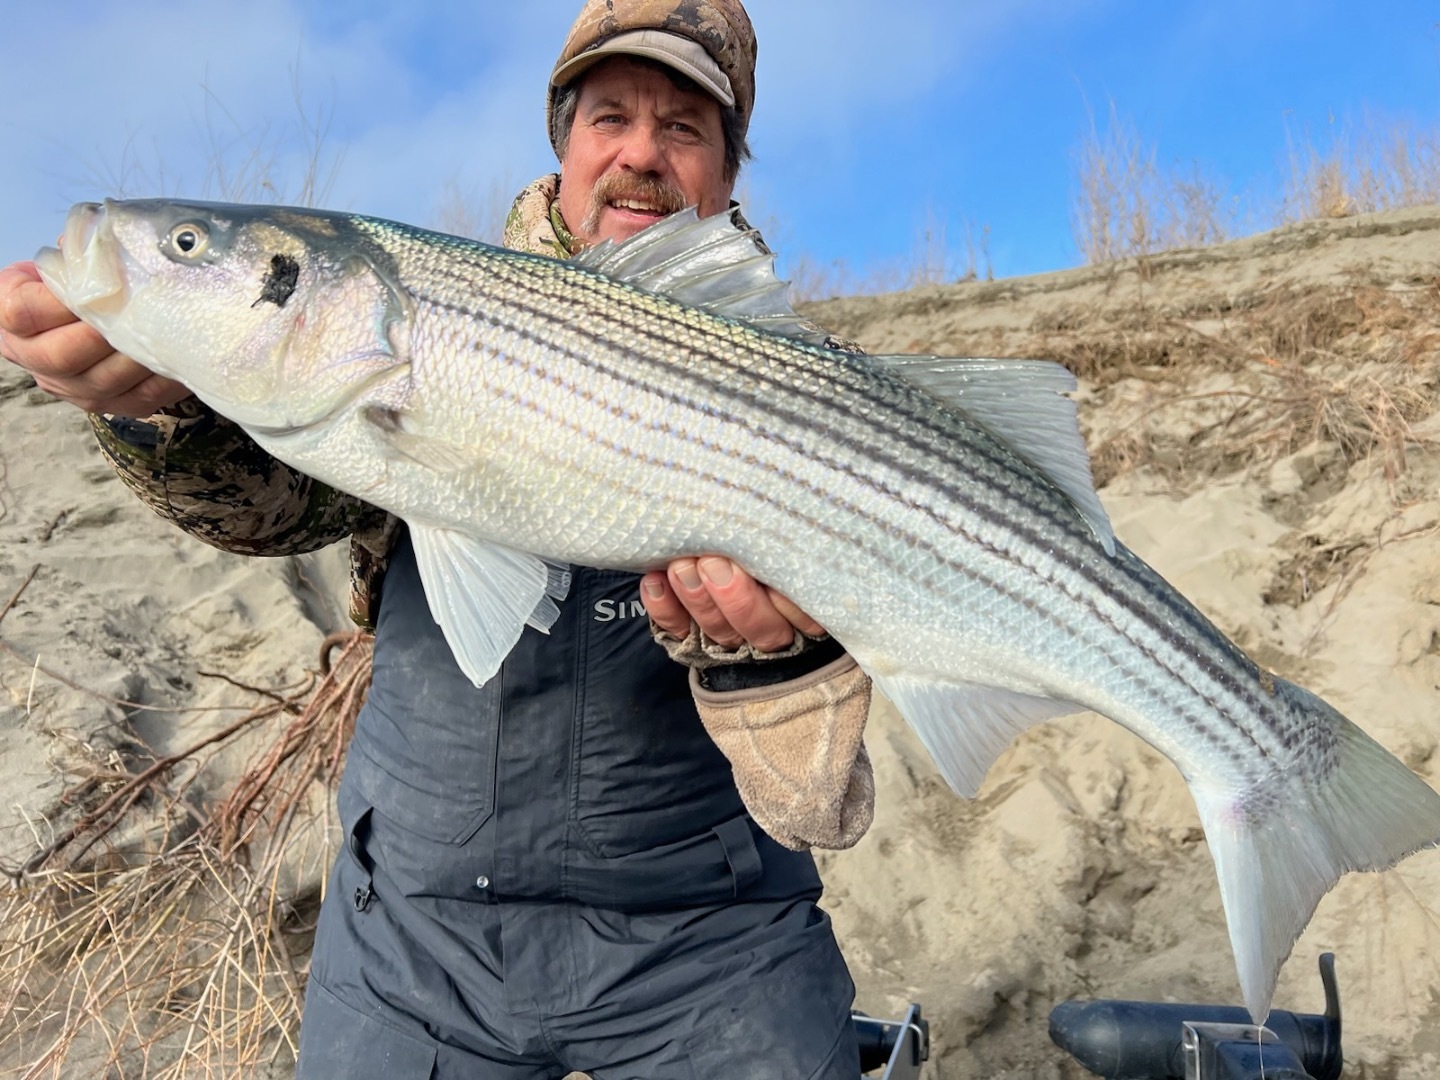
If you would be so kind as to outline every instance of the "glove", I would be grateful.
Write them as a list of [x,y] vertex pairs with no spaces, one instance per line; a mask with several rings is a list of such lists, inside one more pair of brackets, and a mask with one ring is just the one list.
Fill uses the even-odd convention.
[[704,727],[730,762],[739,793],[755,821],[773,838],[789,849],[852,847],[873,821],[874,785],[871,763],[863,743],[863,730],[870,706],[871,682],[851,657],[844,655],[821,668],[789,681],[746,689],[717,691],[705,688],[701,668],[691,667],[690,684]]

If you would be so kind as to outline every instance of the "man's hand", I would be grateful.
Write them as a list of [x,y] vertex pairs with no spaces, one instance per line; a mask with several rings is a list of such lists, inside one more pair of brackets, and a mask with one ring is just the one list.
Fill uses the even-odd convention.
[[46,287],[33,262],[20,262],[0,270],[0,355],[29,372],[40,388],[87,411],[134,417],[147,416],[190,395],[181,383],[157,375],[116,351],[94,329],[79,321]]
[[784,595],[760,583],[726,557],[705,556],[698,559],[684,558],[673,561],[664,572],[656,571],[646,574],[641,581],[641,599],[653,622],[672,636],[683,639],[690,633],[692,618],[711,641],[731,649],[747,643],[760,652],[778,652],[792,645],[796,629],[810,636],[822,636],[826,631]]

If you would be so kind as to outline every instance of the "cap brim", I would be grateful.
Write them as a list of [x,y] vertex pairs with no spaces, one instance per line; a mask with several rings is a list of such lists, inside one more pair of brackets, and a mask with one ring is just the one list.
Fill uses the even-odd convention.
[[724,106],[734,107],[735,98],[729,79],[705,50],[696,42],[664,31],[640,30],[618,35],[556,67],[551,76],[551,86],[558,87],[567,84],[601,61],[617,55],[639,56],[657,61],[687,76]]

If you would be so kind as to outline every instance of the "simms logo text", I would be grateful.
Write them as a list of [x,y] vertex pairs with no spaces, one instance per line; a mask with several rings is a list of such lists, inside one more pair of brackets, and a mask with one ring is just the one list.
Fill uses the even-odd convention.
[[603,599],[596,602],[594,606],[594,621],[605,623],[619,619],[640,618],[645,618],[647,614],[641,600],[619,601]]

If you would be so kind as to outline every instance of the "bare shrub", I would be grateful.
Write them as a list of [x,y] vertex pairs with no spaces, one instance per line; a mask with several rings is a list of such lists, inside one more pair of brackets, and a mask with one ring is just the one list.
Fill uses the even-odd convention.
[[1358,126],[1331,117],[1326,135],[1319,146],[1307,128],[1299,139],[1287,129],[1287,173],[1281,217],[1287,221],[1334,218],[1403,207],[1440,202],[1440,130],[1418,128],[1408,122],[1367,113]]
[[493,181],[482,193],[473,186],[465,186],[458,177],[451,175],[444,183],[434,205],[429,226],[437,231],[498,245],[503,237],[505,222],[512,203],[511,184],[507,181]]
[[1166,250],[1220,243],[1232,236],[1236,209],[1219,182],[1207,175],[1198,163],[1167,168],[1157,165],[1157,149],[1146,144],[1131,123],[1122,118],[1112,100],[1105,130],[1098,129],[1092,113],[1089,129],[1076,152],[1077,192],[1072,202],[1071,222],[1074,239],[1086,263],[1093,265],[1124,258],[1140,257]]

